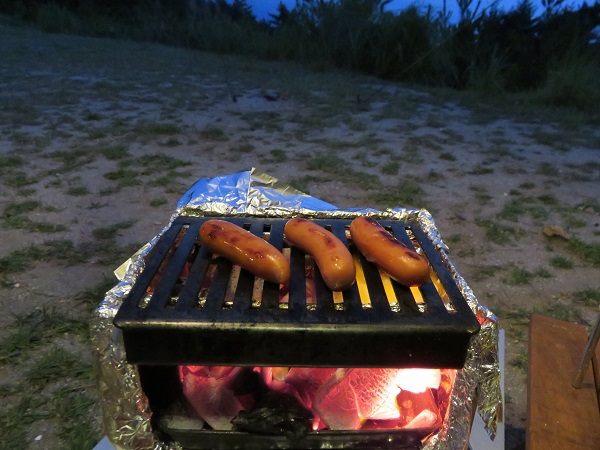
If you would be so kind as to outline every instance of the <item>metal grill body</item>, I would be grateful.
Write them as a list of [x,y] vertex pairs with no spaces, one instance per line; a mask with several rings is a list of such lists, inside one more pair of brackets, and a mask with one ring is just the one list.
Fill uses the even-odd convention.
[[[397,221],[380,221],[394,236],[411,248],[414,241],[428,260],[447,297],[443,300],[432,281],[418,288],[418,302],[414,290],[392,280],[387,289],[377,268],[363,258],[347,238],[348,219],[314,220],[319,225],[327,228],[348,245],[360,268],[369,298],[367,303],[357,284],[342,293],[332,293],[323,282],[317,267],[313,268],[316,303],[306,304],[306,255],[294,247],[289,250],[291,273],[288,302],[281,304],[280,286],[266,281],[260,288],[258,303],[255,298],[257,278],[241,269],[232,298],[226,301],[233,265],[223,258],[216,258],[197,240],[200,225],[209,218],[178,217],[157,243],[143,271],[119,310],[114,323],[122,329],[128,361],[134,364],[170,365],[177,364],[256,366],[461,368],[464,364],[470,337],[479,331],[479,324],[455,283],[453,278],[425,233],[417,224]],[[287,218],[223,218],[247,229],[258,236],[268,235],[269,242],[280,250],[284,249],[283,229]],[[204,288],[203,283],[211,265],[215,266],[209,287]],[[182,282],[181,274],[186,264],[190,271]],[[390,289],[395,302],[390,303]]]

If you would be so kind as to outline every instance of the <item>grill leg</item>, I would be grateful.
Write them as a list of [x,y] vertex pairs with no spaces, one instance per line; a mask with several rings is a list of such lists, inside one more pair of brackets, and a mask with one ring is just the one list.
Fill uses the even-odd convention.
[[594,353],[600,337],[600,315],[599,313],[596,322],[592,330],[583,356],[579,366],[574,377],[572,384],[573,388],[579,389],[581,386],[583,378],[591,360]]

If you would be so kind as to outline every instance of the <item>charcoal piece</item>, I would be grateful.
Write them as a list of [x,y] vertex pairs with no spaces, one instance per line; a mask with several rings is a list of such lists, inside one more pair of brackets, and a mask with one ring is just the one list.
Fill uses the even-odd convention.
[[401,415],[405,422],[402,426],[410,429],[417,428],[428,429],[432,432],[441,426],[442,420],[439,413],[438,406],[431,389],[428,389],[421,393],[414,393],[407,391],[402,391],[397,397],[398,404],[400,408]]
[[268,392],[268,388],[261,376],[261,374],[248,367],[239,369],[241,370],[234,379],[232,379],[228,386],[233,391],[236,396],[239,396],[251,394],[257,397],[264,395]]
[[331,430],[358,430],[366,420],[378,415],[382,408],[386,408],[388,403],[394,400],[400,390],[394,382],[399,369],[371,368],[351,368],[349,369],[340,369],[319,389],[313,403],[314,408]]
[[232,428],[231,421],[243,407],[227,384],[234,378],[240,370],[232,367],[182,366],[181,371],[183,394],[201,418],[215,430],[228,430]]
[[306,409],[293,397],[289,395],[276,392],[269,392],[258,401],[255,407],[249,410],[241,410],[231,422],[236,430],[241,431],[273,435],[285,435],[288,439],[295,440],[299,439],[306,435],[311,429],[312,417],[311,412]]

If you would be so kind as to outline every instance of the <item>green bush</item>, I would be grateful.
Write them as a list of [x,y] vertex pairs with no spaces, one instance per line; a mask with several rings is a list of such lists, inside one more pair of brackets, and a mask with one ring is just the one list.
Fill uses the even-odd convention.
[[78,33],[80,29],[79,23],[79,19],[74,13],[63,7],[54,3],[48,3],[40,6],[36,9],[35,16],[35,21],[38,27],[47,32],[54,33]]
[[581,57],[576,59],[568,59],[560,62],[550,68],[544,83],[538,91],[536,97],[542,103],[549,105],[574,108],[587,111],[597,111],[600,100],[600,63],[589,58]]

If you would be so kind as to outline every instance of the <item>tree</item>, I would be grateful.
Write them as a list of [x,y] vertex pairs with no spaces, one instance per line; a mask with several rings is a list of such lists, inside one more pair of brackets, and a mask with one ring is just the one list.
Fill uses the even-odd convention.
[[234,22],[235,21],[247,19],[254,20],[254,18],[251,7],[246,0],[233,0],[229,9],[228,14]]
[[269,24],[275,28],[279,28],[285,25],[290,19],[290,11],[283,2],[280,2],[277,7],[277,14],[269,13]]
[[548,18],[558,13],[561,9],[564,2],[564,0],[541,0],[542,5],[544,9],[544,13],[546,17],[547,18]]

